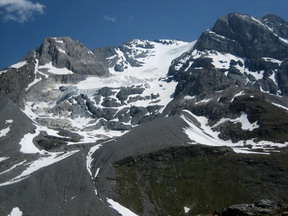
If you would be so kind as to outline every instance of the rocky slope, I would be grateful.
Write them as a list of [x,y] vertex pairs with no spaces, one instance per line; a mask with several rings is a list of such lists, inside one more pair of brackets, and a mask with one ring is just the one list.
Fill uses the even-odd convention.
[[[288,110],[287,92],[288,22],[272,14],[260,18],[234,13],[219,18],[213,27],[202,34],[198,40],[190,43],[176,40],[131,40],[116,47],[98,48],[91,51],[79,42],[67,37],[46,38],[38,48],[29,52],[21,61],[0,71],[0,149],[0,215],[7,215],[14,211],[22,211],[24,215],[87,215],[155,215],[208,213],[235,203],[253,202],[265,198],[287,203],[287,197],[284,192],[287,188],[286,169]],[[227,178],[227,171],[236,175],[232,178]],[[208,193],[199,190],[204,187],[209,189]],[[268,193],[265,187],[271,188]],[[172,195],[174,199],[166,198]],[[251,175],[250,170],[256,171]],[[195,146],[190,144],[203,144]]]

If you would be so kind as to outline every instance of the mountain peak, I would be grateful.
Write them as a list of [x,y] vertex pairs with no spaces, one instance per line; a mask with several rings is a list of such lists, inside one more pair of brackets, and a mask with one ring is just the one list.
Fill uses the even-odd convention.
[[39,65],[46,65],[51,63],[55,67],[62,68],[66,68],[74,72],[74,73],[95,75],[106,76],[109,72],[97,56],[94,55],[92,51],[91,51],[78,41],[73,40],[69,37],[46,37],[40,46],[36,51],[36,55],[39,60]]
[[264,22],[266,26],[267,26],[276,34],[283,38],[288,38],[288,22],[281,18],[273,14],[268,14],[262,17],[263,24]]
[[269,57],[282,60],[286,58],[288,54],[288,42],[282,38],[287,38],[288,34],[288,24],[284,21],[280,23],[275,21],[273,22],[266,17],[266,23],[261,19],[253,17],[249,15],[236,13],[231,13],[218,19],[212,29],[215,34],[208,34],[206,31],[202,34],[195,46],[196,49],[201,50],[217,50],[221,52],[227,52],[239,56],[252,58]]

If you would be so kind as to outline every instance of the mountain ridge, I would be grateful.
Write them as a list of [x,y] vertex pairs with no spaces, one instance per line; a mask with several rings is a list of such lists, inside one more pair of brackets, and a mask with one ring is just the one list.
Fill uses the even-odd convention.
[[[11,106],[10,112],[6,106],[0,109],[0,141],[2,149],[0,153],[0,191],[4,194],[0,200],[4,200],[5,194],[13,194],[10,200],[0,205],[1,214],[8,215],[12,208],[17,207],[26,214],[33,215],[43,211],[43,216],[53,213],[41,207],[56,205],[54,215],[69,214],[78,216],[80,211],[86,214],[125,215],[157,215],[166,211],[162,206],[174,204],[171,200],[166,203],[161,196],[151,194],[151,189],[157,194],[154,181],[141,176],[141,171],[129,169],[129,163],[148,168],[149,160],[156,164],[160,162],[162,168],[159,178],[151,174],[157,183],[162,180],[171,192],[175,189],[164,176],[171,178],[171,182],[177,182],[182,174],[177,173],[177,166],[183,162],[177,153],[185,149],[189,152],[204,152],[199,160],[221,161],[222,156],[211,154],[226,148],[225,163],[232,171],[234,164],[229,164],[236,159],[241,163],[251,163],[257,168],[258,198],[276,199],[280,202],[288,202],[287,194],[275,197],[278,192],[283,192],[287,185],[285,178],[279,177],[281,170],[286,170],[285,161],[286,150],[288,143],[288,101],[287,96],[288,22],[274,15],[269,14],[261,18],[235,13],[231,13],[218,19],[213,27],[202,34],[197,41],[189,42],[174,40],[130,40],[116,47],[98,48],[90,50],[78,41],[74,41],[68,37],[47,37],[37,49],[30,51],[28,55],[18,62],[0,71],[0,99]],[[193,198],[189,197],[172,210],[182,215],[193,215],[193,206],[197,206],[197,213],[209,213],[212,209],[200,209],[203,204],[199,197]],[[268,169],[273,171],[273,163],[278,153],[282,156],[277,160],[278,166],[274,176],[268,176],[276,190],[272,193],[266,193],[262,186],[266,181],[259,178],[262,162],[269,161]],[[38,200],[40,207],[33,206],[33,210],[29,211],[29,203],[21,201],[26,198],[24,192],[18,195],[21,186],[28,188],[25,192],[31,194],[30,201],[39,196],[43,199]],[[246,192],[251,199],[237,199],[232,195],[228,204],[221,199],[215,208],[220,209],[239,201],[254,202],[251,190]],[[121,189],[121,185],[139,195],[131,207]],[[251,187],[257,183],[251,178],[245,179],[250,170],[243,167],[245,175],[236,177]],[[176,162],[172,173],[165,170],[167,157]],[[81,187],[81,178],[71,179],[80,168],[85,186]],[[73,212],[68,209],[76,204],[74,199],[84,204]],[[225,171],[220,164],[213,164],[224,179]],[[37,182],[37,190],[31,192],[33,180]],[[198,184],[185,170],[183,176],[188,176],[193,183]],[[87,204],[81,199],[86,193],[89,194]],[[133,175],[137,176],[138,183],[128,180]],[[53,193],[41,187],[42,180]],[[143,188],[136,186],[143,181],[147,187]],[[218,186],[216,181],[211,181],[212,188]],[[128,166],[124,163],[118,168],[121,161],[129,161]],[[183,207],[189,207],[192,211],[184,212]],[[209,163],[202,168],[209,170]],[[281,186],[273,183],[279,181]],[[44,173],[49,169],[49,175]],[[97,206],[102,207],[98,212]],[[189,162],[194,163],[192,158]]]

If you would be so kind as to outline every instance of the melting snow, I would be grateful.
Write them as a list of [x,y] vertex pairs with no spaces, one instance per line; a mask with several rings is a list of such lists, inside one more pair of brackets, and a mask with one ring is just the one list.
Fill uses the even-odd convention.
[[127,208],[123,206],[111,199],[107,199],[107,202],[111,205],[109,206],[119,212],[122,216],[137,216],[137,215]]

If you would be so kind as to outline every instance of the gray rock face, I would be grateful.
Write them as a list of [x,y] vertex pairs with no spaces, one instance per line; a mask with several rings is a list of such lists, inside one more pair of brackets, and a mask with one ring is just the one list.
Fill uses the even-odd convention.
[[76,73],[85,75],[89,75],[108,76],[109,73],[107,67],[101,60],[99,57],[94,55],[92,51],[83,46],[80,42],[74,41],[68,37],[59,37],[55,38],[45,38],[43,42],[40,47],[36,50],[37,56],[40,65],[44,65],[52,62],[52,66],[59,68],[66,68]]
[[[154,47],[154,46],[150,41],[142,40],[130,40],[117,47],[111,48],[112,47],[104,48],[98,48],[93,51],[95,55],[99,56],[107,66],[114,67],[115,72],[122,72],[129,66],[135,67],[139,67],[143,65],[142,59],[150,55],[151,55],[152,51],[151,51]],[[117,52],[119,52],[124,56],[118,56]],[[160,44],[160,41],[156,41],[159,42]]]
[[[272,31],[267,27],[274,25],[280,25],[279,22],[275,22],[275,18],[269,16],[265,17],[267,25],[260,19],[252,18],[251,16],[233,13],[218,19],[211,32],[204,32],[195,45],[195,49],[202,50],[208,49],[211,50],[216,50],[233,54],[239,56],[257,59],[263,57],[271,57],[277,59],[285,59],[288,55],[288,44],[284,42]],[[282,20],[285,25],[282,25],[284,29],[280,36],[286,36],[284,32],[288,31],[287,22]],[[275,32],[279,32],[279,28],[275,27]]]
[[121,101],[123,101],[127,100],[127,99],[129,95],[138,94],[142,94],[142,93],[145,89],[143,88],[131,87],[127,87],[125,88],[121,88],[121,90],[117,93],[116,97]]
[[246,216],[251,215],[251,216],[255,215],[283,215],[280,213],[278,214],[279,210],[282,212],[283,211],[280,207],[280,204],[270,200],[261,200],[257,202],[252,204],[238,204],[230,206],[230,207],[215,211],[213,214],[215,216],[222,216],[241,215]]
[[7,68],[8,71],[1,75],[0,73],[0,94],[6,96],[21,107],[23,107],[23,99],[25,96],[25,90],[32,81],[34,80],[35,76],[34,71],[35,65],[35,61],[33,57],[33,52],[30,52],[27,57],[22,60],[27,62],[28,63],[23,66],[19,68],[15,69],[16,68]]
[[283,38],[288,38],[288,23],[286,21],[279,17],[273,14],[268,14],[264,16],[263,15],[262,19],[265,24],[270,28],[278,35]]

